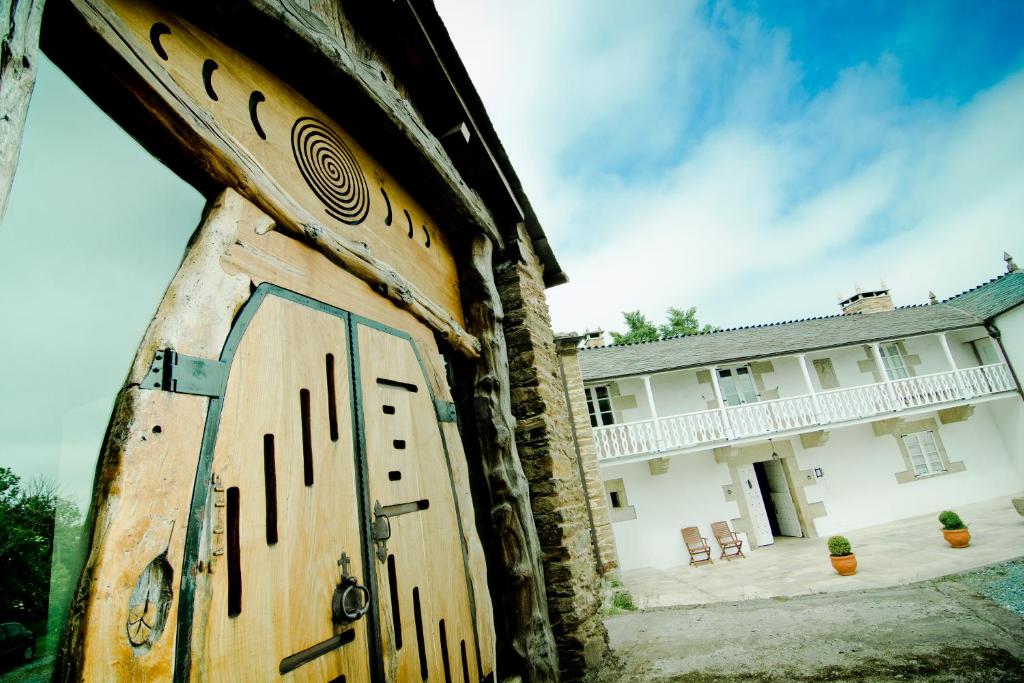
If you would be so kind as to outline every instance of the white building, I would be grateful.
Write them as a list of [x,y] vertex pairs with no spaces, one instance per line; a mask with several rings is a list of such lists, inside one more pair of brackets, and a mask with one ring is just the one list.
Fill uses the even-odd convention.
[[887,290],[858,293],[842,303],[843,315],[678,337],[658,342],[582,349],[578,355],[621,569],[678,566],[690,560],[679,531],[695,525],[711,540],[710,523],[724,519],[745,538],[745,548],[771,544],[776,536],[822,536],[957,506],[1024,490],[1024,409],[1019,378],[1024,367],[1024,276],[1008,257],[1007,274],[943,302],[894,309]]

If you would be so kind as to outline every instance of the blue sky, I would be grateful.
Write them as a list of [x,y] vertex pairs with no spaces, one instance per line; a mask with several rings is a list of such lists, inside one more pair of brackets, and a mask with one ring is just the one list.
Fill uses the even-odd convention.
[[498,2],[438,0],[438,7],[572,282],[549,292],[554,322],[559,329],[618,328],[621,310],[637,308],[658,319],[669,305],[697,305],[702,318],[726,326],[834,313],[838,295],[885,281],[899,304],[924,302],[930,289],[945,297],[1001,273],[1004,249],[1024,257],[1024,30],[1024,2],[693,2],[645,0],[628,4],[581,0]]

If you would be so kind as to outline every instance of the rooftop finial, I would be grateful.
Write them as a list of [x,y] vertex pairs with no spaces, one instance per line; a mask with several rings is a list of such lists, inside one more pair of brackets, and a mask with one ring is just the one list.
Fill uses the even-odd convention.
[[929,301],[930,304],[937,304],[938,300],[936,295],[933,291],[929,291],[928,293]]
[[1006,252],[1003,253],[1003,259],[1006,264],[1007,273],[1016,272],[1018,268],[1014,261],[1012,256]]

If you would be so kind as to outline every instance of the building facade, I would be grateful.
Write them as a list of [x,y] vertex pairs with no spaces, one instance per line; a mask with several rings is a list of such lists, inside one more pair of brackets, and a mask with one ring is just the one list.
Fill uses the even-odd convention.
[[941,303],[894,308],[887,290],[859,293],[842,302],[843,315],[715,332],[632,345],[584,348],[578,352],[588,410],[621,569],[681,566],[689,559],[679,531],[694,525],[709,539],[711,522],[728,521],[752,549],[769,544],[778,536],[808,537],[825,536],[1024,490],[1024,410],[1019,381],[1024,351],[1024,276],[1007,257],[1007,274]]

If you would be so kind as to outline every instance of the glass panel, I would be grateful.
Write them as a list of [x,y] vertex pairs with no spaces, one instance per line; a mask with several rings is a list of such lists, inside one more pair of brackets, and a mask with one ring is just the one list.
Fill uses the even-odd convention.
[[890,379],[900,379],[910,377],[905,365],[903,357],[901,355],[897,344],[887,344],[881,346],[883,360],[883,364]]
[[941,472],[945,470],[935,441],[934,436],[931,432],[927,432],[920,435],[923,450],[926,457],[926,461],[931,472]]
[[736,369],[736,381],[737,389],[741,402],[745,403],[756,402],[759,398],[753,380],[752,374],[748,368],[742,367]]
[[917,434],[912,434],[902,437],[909,453],[911,462],[917,476],[928,474],[929,470],[925,460]]
[[142,335],[182,257],[205,203],[203,197],[141,148],[48,60],[40,56],[38,77],[26,125],[21,156],[6,216],[0,226],[0,355],[0,429],[0,518],[12,538],[32,539],[5,549],[0,576],[0,622],[18,622],[37,636],[37,660],[32,663],[31,680],[48,680],[59,633],[82,560],[77,548],[91,495],[93,473],[112,407]]
[[731,370],[719,370],[720,386],[723,403],[728,406],[738,405],[742,402]]

